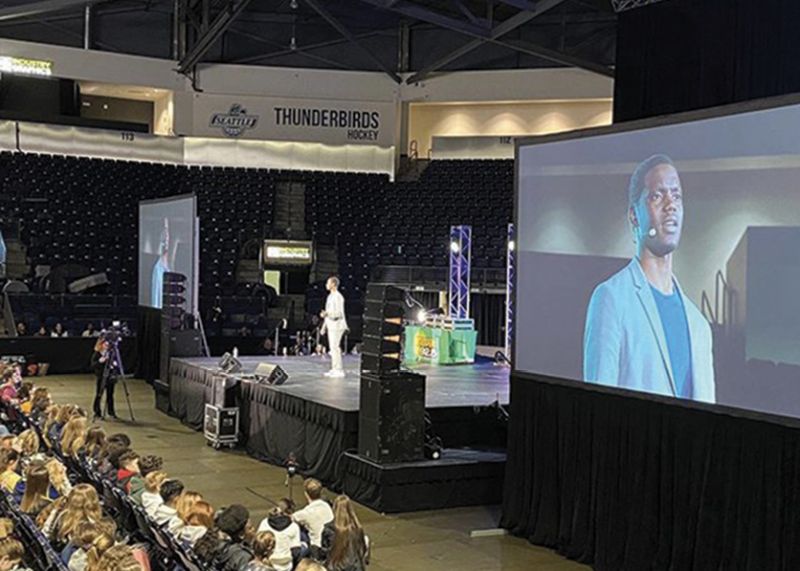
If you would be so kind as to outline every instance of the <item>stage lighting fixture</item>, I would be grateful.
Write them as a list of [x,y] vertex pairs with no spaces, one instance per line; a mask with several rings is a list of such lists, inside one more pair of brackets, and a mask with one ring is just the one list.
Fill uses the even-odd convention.
[[425,322],[427,318],[427,313],[424,309],[420,309],[416,314],[416,318],[419,323],[425,323]]
[[450,248],[451,252],[456,253],[460,252],[460,247],[459,243],[455,241],[451,241],[450,246]]
[[515,242],[516,241],[512,240],[508,242],[508,250],[513,252],[515,249]]

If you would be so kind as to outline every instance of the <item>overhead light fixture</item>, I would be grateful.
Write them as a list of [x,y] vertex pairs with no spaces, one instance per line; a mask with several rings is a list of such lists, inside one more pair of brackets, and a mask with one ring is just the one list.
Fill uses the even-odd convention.
[[450,251],[454,253],[458,253],[460,250],[460,246],[458,242],[456,241],[451,241],[450,246]]
[[290,8],[293,10],[295,10],[298,8],[298,4],[297,0],[291,0],[290,4]]
[[515,242],[514,240],[510,240],[508,243],[508,250],[513,252],[515,249]]

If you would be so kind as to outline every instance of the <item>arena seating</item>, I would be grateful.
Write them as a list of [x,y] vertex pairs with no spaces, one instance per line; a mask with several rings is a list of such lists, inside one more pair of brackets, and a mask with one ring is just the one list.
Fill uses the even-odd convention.
[[[22,221],[21,237],[33,265],[65,266],[73,263],[94,272],[107,272],[110,294],[116,295],[123,319],[132,319],[128,297],[137,295],[137,231],[138,201],[196,192],[201,223],[200,268],[201,313],[206,316],[213,305],[222,305],[225,318],[217,334],[230,335],[245,326],[255,334],[266,333],[274,326],[267,322],[285,317],[285,308],[268,313],[269,302],[259,298],[237,299],[235,272],[241,249],[251,240],[272,234],[276,182],[288,180],[306,183],[306,229],[315,242],[336,247],[344,291],[350,308],[357,308],[375,266],[446,267],[449,226],[456,224],[473,224],[473,267],[502,269],[505,264],[506,227],[513,214],[513,160],[433,161],[417,181],[391,183],[385,175],[188,166],[5,152],[0,154],[0,219]],[[71,334],[77,334],[94,315],[80,315],[77,302],[28,300],[18,297],[15,302],[32,333],[43,320],[64,322]],[[324,295],[311,287],[311,298]]]

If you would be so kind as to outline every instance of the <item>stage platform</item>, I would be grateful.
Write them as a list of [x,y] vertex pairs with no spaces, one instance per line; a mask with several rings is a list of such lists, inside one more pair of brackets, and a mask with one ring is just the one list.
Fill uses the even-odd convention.
[[[359,369],[360,357],[347,355],[344,360],[346,377],[337,379],[323,376],[330,366],[326,357],[240,357],[244,374],[252,372],[261,361],[279,365],[288,373],[288,381],[281,386],[263,385],[245,381],[237,383],[234,400],[240,411],[240,439],[249,454],[278,465],[284,464],[291,455],[296,459],[303,473],[316,477],[335,489],[343,490],[344,478],[342,462],[345,452],[355,452],[357,447],[360,382]],[[441,437],[446,448],[504,449],[506,442],[506,426],[498,420],[494,402],[507,406],[509,395],[509,371],[487,359],[480,359],[476,364],[447,366],[417,366],[413,370],[426,376],[426,409],[432,420],[434,434]],[[198,431],[202,428],[205,403],[213,402],[215,384],[219,384],[217,358],[173,358],[170,362],[169,394],[156,395],[157,406]],[[466,466],[477,465],[467,461]]]

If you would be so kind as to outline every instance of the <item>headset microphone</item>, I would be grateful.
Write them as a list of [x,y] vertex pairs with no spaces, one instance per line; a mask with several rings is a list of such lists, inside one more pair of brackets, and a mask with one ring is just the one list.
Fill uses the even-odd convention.
[[648,236],[652,238],[656,236],[657,234],[657,232],[655,228],[651,227],[648,232]]

